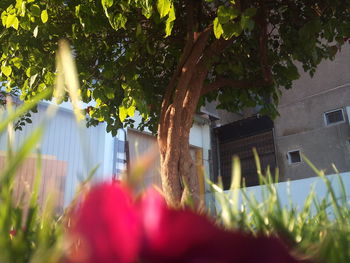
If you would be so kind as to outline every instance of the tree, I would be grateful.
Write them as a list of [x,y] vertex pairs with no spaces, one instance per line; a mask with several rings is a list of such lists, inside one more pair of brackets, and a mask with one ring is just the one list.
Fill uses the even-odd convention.
[[[156,133],[160,150],[162,184],[169,203],[177,206],[185,196],[191,195],[195,198],[198,191],[195,173],[189,150],[189,133],[197,107],[207,100],[218,100],[220,108],[238,112],[241,108],[262,105],[262,114],[277,115],[276,106],[282,88],[291,88],[293,80],[299,77],[297,63],[312,75],[322,59],[328,58],[332,59],[350,33],[349,14],[349,3],[339,0],[308,1],[238,0],[117,0],[78,0],[74,1],[54,0],[41,1],[29,0],[1,0],[0,7],[2,25],[0,37],[1,41],[1,81],[7,91],[20,90],[21,100],[28,100],[37,93],[53,85],[55,73],[55,53],[59,39],[64,38],[69,40],[74,50],[81,83],[81,94],[85,102],[95,100],[97,105],[88,111],[91,117],[88,123],[93,125],[101,121],[107,121],[107,131],[115,135],[120,125],[134,125],[131,117],[137,109],[143,116],[141,128],[147,126]],[[189,186],[184,193],[184,183]]]

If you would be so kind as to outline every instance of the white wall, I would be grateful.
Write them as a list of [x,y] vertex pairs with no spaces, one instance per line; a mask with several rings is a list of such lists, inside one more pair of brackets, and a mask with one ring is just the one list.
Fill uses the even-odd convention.
[[[317,197],[322,200],[326,196],[327,192],[327,188],[323,180],[319,177],[313,177],[309,178],[279,183],[275,184],[282,206],[287,206],[292,199],[293,204],[301,208],[304,204],[307,197],[314,184],[316,196]],[[247,187],[246,189],[248,196],[253,195],[259,203],[263,200],[262,194],[262,190],[266,186],[254,186],[252,187]],[[341,194],[339,182],[336,174],[326,176],[331,181],[333,189],[337,197],[340,197]],[[344,183],[348,197],[350,193],[350,171],[345,173],[341,173],[340,176]],[[208,204],[214,201],[212,194],[207,194],[206,199]],[[241,205],[242,196],[240,192],[239,205]],[[225,193],[230,193],[230,191],[225,191]]]
[[[67,162],[67,173],[65,187],[65,206],[69,204],[72,199],[81,180],[85,179],[91,170],[98,165],[99,165],[93,180],[97,181],[102,180],[110,180],[113,175],[113,167],[114,155],[117,154],[116,158],[125,159],[125,153],[116,153],[115,140],[110,134],[106,133],[106,124],[102,123],[96,127],[85,128],[79,129],[70,103],[63,103],[59,108],[54,118],[48,123],[43,137],[39,146],[40,150],[43,155],[49,155],[58,160]],[[209,162],[210,136],[209,125],[204,123],[201,124],[195,123],[191,129],[190,140],[190,144],[203,149],[203,162],[205,169],[205,174],[209,174]],[[17,148],[24,142],[26,138],[41,122],[45,115],[49,102],[42,102],[38,107],[38,113],[32,115],[32,123],[24,126],[22,131],[15,132],[15,148]],[[0,150],[7,150],[7,137],[5,133],[0,136]],[[117,136],[121,142],[124,140],[124,133],[119,131]],[[115,168],[120,170],[124,168],[124,164],[115,163]],[[136,122],[140,121],[140,116],[136,114],[135,118]]]
[[[114,140],[105,130],[105,124],[101,124],[96,127],[85,128],[84,126],[80,131],[77,125],[74,115],[68,104],[63,107],[60,107],[56,115],[48,124],[45,128],[45,132],[39,146],[40,150],[43,155],[49,155],[58,160],[67,162],[67,173],[65,187],[65,205],[69,204],[73,197],[80,180],[86,178],[88,174],[96,165],[100,165],[96,172],[94,180],[107,180],[112,177],[113,153]],[[15,149],[19,147],[25,140],[28,135],[38,126],[45,115],[47,107],[47,103],[41,103],[38,107],[38,113],[32,115],[32,123],[24,126],[22,131],[15,132]],[[0,137],[0,150],[7,150],[7,135],[3,133]]]

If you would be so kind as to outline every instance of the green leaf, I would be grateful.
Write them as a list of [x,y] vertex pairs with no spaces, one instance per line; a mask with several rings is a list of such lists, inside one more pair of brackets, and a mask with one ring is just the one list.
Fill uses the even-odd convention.
[[20,58],[16,57],[15,56],[12,60],[11,58],[11,63],[18,69],[20,69],[22,65],[21,62],[22,60]]
[[213,27],[215,37],[218,39],[220,38],[223,32],[223,29],[219,21],[218,17],[217,16],[214,20],[213,25],[214,23],[214,29]]
[[240,27],[239,23],[230,22],[223,25],[222,24],[223,34],[223,38],[227,40],[234,36],[239,36],[241,34],[242,30],[241,25]]
[[11,66],[1,66],[1,71],[5,76],[9,77],[11,75],[12,71],[12,70]]
[[142,29],[140,24],[137,24],[136,30],[136,34],[137,38],[142,32]]
[[248,8],[244,11],[243,15],[244,14],[245,16],[252,17],[256,14],[257,10],[256,8]]
[[243,30],[246,29],[248,29],[250,31],[253,29],[255,24],[253,20],[248,16],[241,15],[241,19],[240,23]]
[[46,23],[48,20],[48,14],[47,10],[43,10],[41,13],[41,19],[43,23]]
[[165,17],[170,12],[171,4],[170,0],[158,0],[157,3],[157,9],[159,13],[161,18]]
[[143,1],[141,2],[142,8],[142,14],[148,19],[152,16],[153,8],[151,2],[146,0],[147,1]]
[[1,14],[1,15],[2,24],[5,28],[7,20],[7,16],[6,11],[3,11]]
[[25,114],[30,110],[36,107],[39,101],[46,99],[52,94],[52,90],[48,89],[46,89],[25,103],[16,109],[16,111],[12,112],[6,119],[0,122],[0,132],[3,132],[9,124],[19,117]]
[[117,29],[123,28],[126,29],[125,24],[126,26],[127,18],[126,16],[122,16],[124,15],[120,13],[114,16],[114,28]]
[[148,40],[146,43],[146,48],[147,52],[151,55],[154,55],[156,52],[155,48],[151,44]]
[[297,67],[292,63],[288,63],[286,74],[287,78],[291,80],[295,80],[299,78],[300,77]]
[[218,9],[217,13],[219,21],[222,24],[224,24],[235,18],[239,15],[239,13],[238,9],[230,7],[222,6],[221,5]]
[[127,117],[127,109],[122,105],[120,106],[119,107],[119,118],[121,122],[125,122],[124,121]]
[[104,8],[108,8],[112,6],[113,4],[113,0],[102,0],[102,4]]
[[31,77],[32,73],[33,73],[31,67],[30,67],[26,69],[26,75],[28,78]]
[[113,90],[112,92],[108,92],[106,93],[106,97],[110,100],[114,99],[115,95],[114,96]]
[[166,37],[171,35],[172,30],[174,22],[174,21],[176,18],[174,6],[172,5],[169,13],[168,18],[166,22],[166,27],[165,29]]
[[221,6],[218,8],[217,15],[220,23],[223,24],[227,23],[230,19],[230,15],[229,10],[228,8],[224,6]]
[[17,30],[18,30],[19,25],[19,21],[17,17],[15,17],[15,19],[12,25],[13,28]]
[[18,27],[18,20],[15,14],[11,14],[7,16],[6,21],[6,28],[10,28],[12,26],[16,23],[15,21],[17,20],[17,29]]
[[41,10],[39,6],[37,5],[32,5],[30,8],[31,13],[35,16],[38,17],[42,16],[41,15]]
[[168,18],[167,21],[171,21],[169,22],[175,21],[176,17],[174,5],[171,5],[171,9],[170,7]]
[[134,116],[136,110],[135,101],[133,101],[133,103],[127,110],[127,114],[132,117],[133,116]]

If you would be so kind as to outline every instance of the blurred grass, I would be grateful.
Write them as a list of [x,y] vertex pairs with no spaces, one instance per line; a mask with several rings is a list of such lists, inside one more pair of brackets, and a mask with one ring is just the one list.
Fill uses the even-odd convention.
[[[17,204],[13,201],[14,181],[17,171],[29,156],[35,150],[41,139],[45,130],[45,126],[55,115],[58,108],[57,104],[63,101],[67,88],[71,98],[76,118],[78,122],[82,120],[82,114],[78,107],[79,94],[77,80],[77,75],[74,71],[75,67],[69,47],[67,42],[61,41],[59,45],[59,50],[57,54],[57,70],[56,83],[54,89],[49,88],[37,95],[14,110],[10,98],[6,111],[1,112],[0,129],[0,134],[7,132],[8,140],[5,165],[0,175],[0,263],[7,262],[29,262],[33,263],[40,262],[59,262],[62,258],[64,247],[63,218],[55,216],[54,207],[54,197],[48,197],[43,207],[39,207],[38,202],[40,183],[42,174],[41,163],[41,156],[39,151],[37,151],[36,175],[34,175],[34,184],[29,196],[29,201],[27,206],[24,201]],[[48,108],[42,121],[31,134],[27,137],[22,145],[17,149],[13,148],[14,138],[13,122],[34,107],[42,100],[52,96],[55,104],[51,104]],[[66,85],[73,82],[76,85]]]
[[[237,182],[240,182],[240,165],[238,157],[233,159],[233,183],[230,191],[224,192],[220,186],[209,182],[215,195],[217,211],[216,217],[227,229],[238,229],[256,234],[276,235],[283,239],[297,254],[302,255],[317,262],[350,262],[350,202],[341,176],[337,174],[338,185],[340,186],[340,194],[336,195],[335,189],[332,185],[328,177],[324,175],[323,171],[318,170],[304,155],[303,160],[311,167],[317,176],[321,178],[327,189],[326,195],[320,198],[316,193],[314,187],[312,187],[302,206],[295,204],[290,196],[287,205],[283,203],[278,193],[276,183],[269,169],[263,174],[260,168],[260,163],[256,151],[255,156],[258,168],[257,172],[261,183],[265,185],[261,189],[262,201],[258,201],[255,195],[248,192],[246,188],[238,189]],[[240,207],[238,207],[238,190],[241,196],[241,202]]]

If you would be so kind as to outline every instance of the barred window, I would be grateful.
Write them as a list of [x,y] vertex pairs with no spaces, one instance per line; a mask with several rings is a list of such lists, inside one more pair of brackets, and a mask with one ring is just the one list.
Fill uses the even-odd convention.
[[329,111],[324,113],[324,118],[326,126],[327,126],[339,123],[343,123],[345,120],[344,116],[343,109],[336,109],[338,110]]

